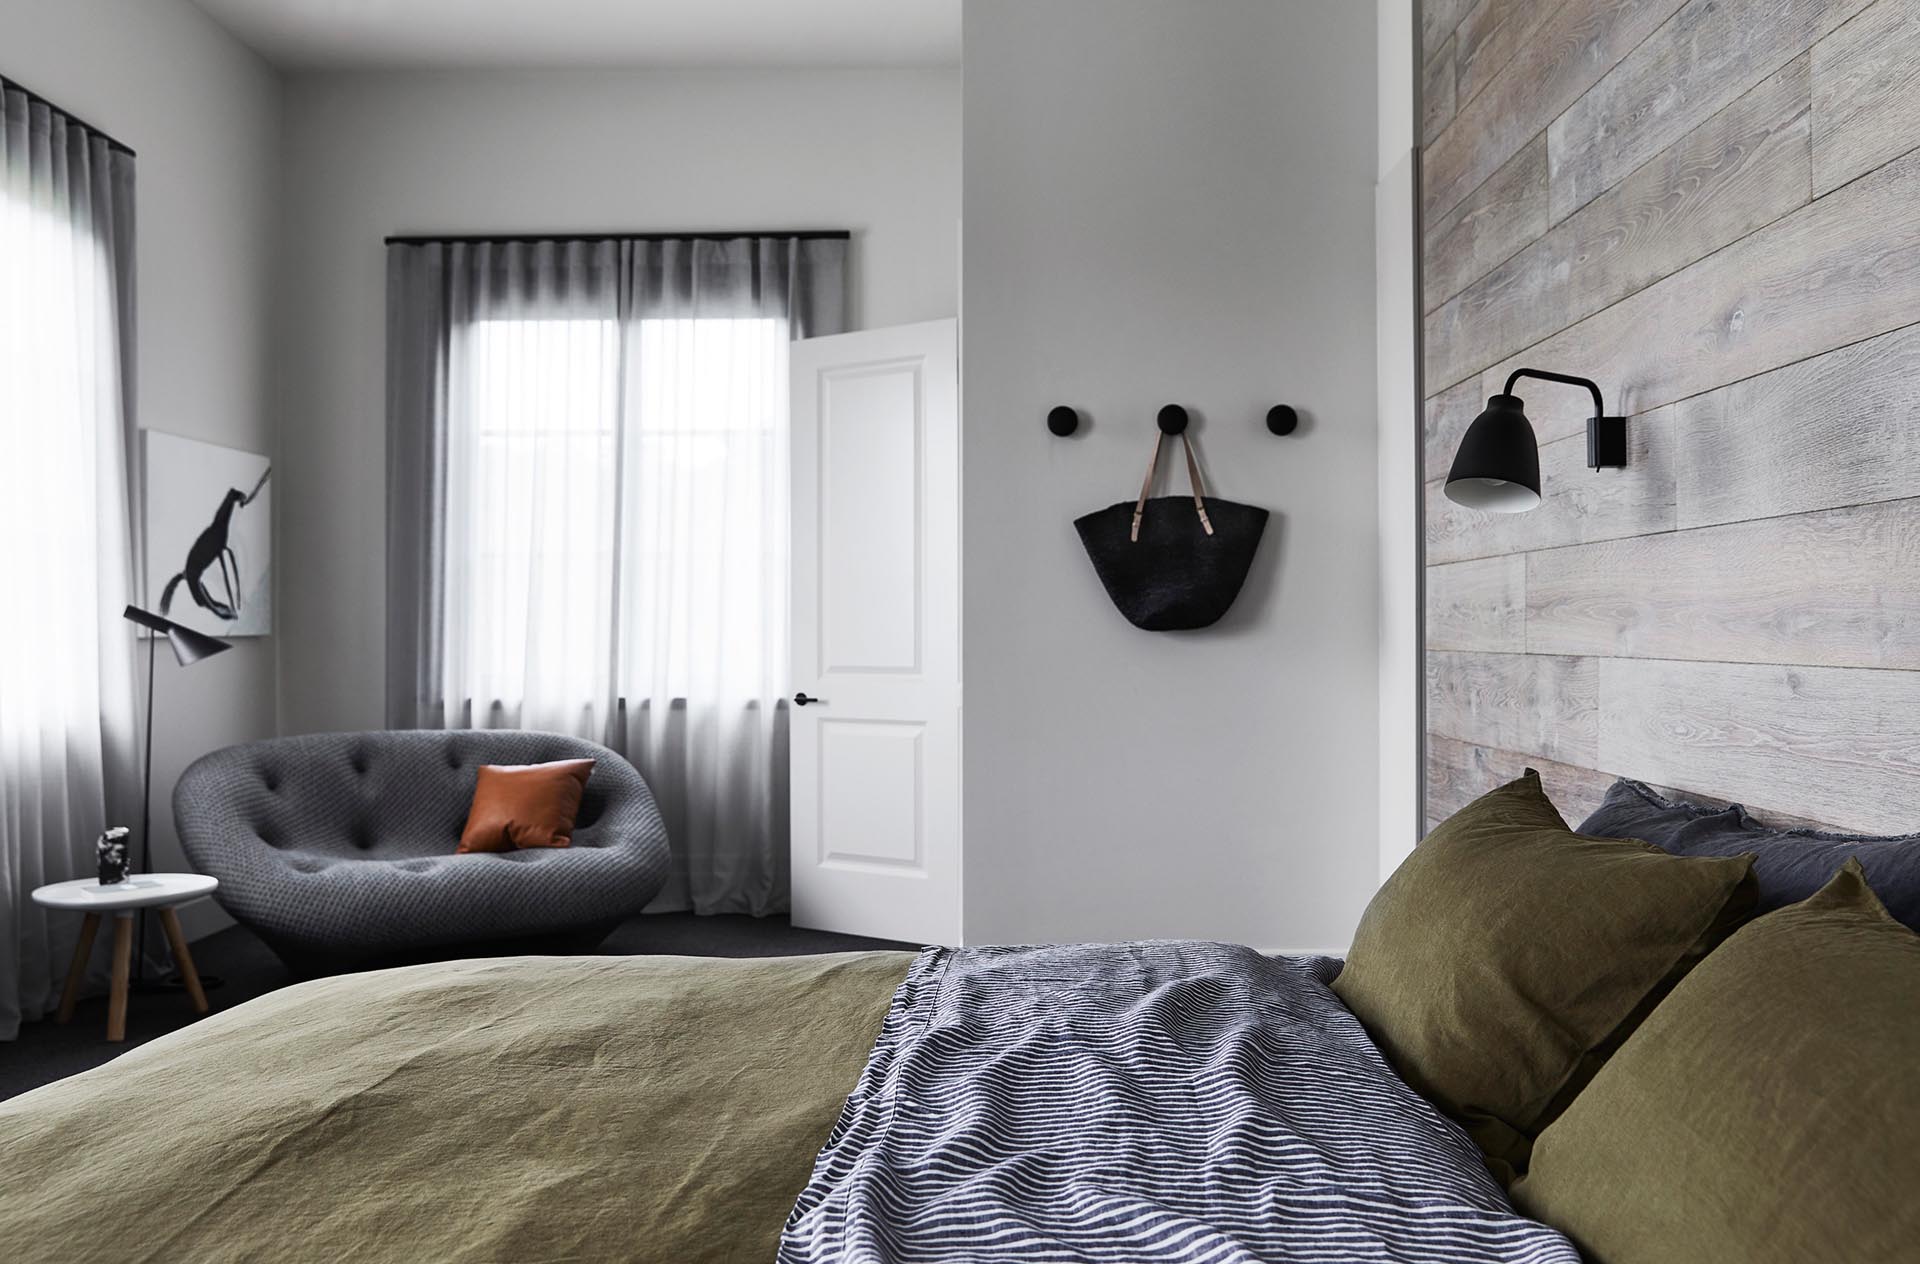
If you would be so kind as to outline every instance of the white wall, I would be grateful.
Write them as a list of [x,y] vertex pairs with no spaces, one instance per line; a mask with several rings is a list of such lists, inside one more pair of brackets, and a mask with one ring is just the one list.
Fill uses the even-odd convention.
[[[273,72],[185,0],[0,0],[0,73],[40,93],[137,150],[138,409],[141,426],[253,451],[276,451],[269,385],[269,304],[279,182],[279,91]],[[275,637],[237,640],[234,650],[181,671],[161,651],[154,768],[155,867],[181,868],[169,807],[170,789],[187,762],[209,750],[275,732]],[[182,912],[192,934],[228,924],[211,901],[200,901]],[[276,545],[281,577],[287,555],[284,521]]]
[[285,343],[283,531],[285,637],[281,705],[285,732],[379,727],[384,719],[384,236],[394,233],[849,228],[856,234],[855,322],[883,325],[954,315],[956,308],[960,142],[959,73],[929,70],[391,72],[298,76],[288,84],[288,167],[281,328]]
[[1378,182],[1375,188],[1379,570],[1380,613],[1379,782],[1380,824],[1377,871],[1383,881],[1413,849],[1422,832],[1422,755],[1423,535],[1420,511],[1423,418],[1418,383],[1420,330],[1416,143],[1415,0],[1378,0]]
[[[1377,554],[1374,264],[1375,18],[1373,7],[1306,0],[966,0],[964,85],[965,934],[969,942],[1192,936],[1244,941],[1268,949],[1343,949],[1375,881],[1377,858]],[[1269,507],[1274,514],[1248,585],[1225,622],[1204,632],[1153,635],[1128,626],[1105,597],[1070,526],[1075,515],[1134,496],[1160,403],[1194,406],[1198,444],[1219,495]],[[1047,407],[1065,401],[1086,410],[1092,427],[1068,441],[1043,428]],[[1294,437],[1270,437],[1262,416],[1276,402],[1296,404],[1306,419]]]

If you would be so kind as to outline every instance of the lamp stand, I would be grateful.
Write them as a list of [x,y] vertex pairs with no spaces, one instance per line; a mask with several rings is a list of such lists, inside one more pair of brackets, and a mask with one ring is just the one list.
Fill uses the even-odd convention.
[[[178,665],[186,666],[231,648],[231,644],[130,604],[123,610],[123,618],[148,631],[148,663],[143,758],[139,874],[151,873],[151,794],[156,673],[157,639],[166,636]],[[146,908],[141,908],[137,914],[138,962],[133,982],[140,991],[171,990],[184,986],[180,980],[155,979],[150,985],[145,977],[146,939]],[[220,985],[218,979],[202,975],[200,982],[205,989]]]
[[[141,844],[141,873],[151,873],[151,786],[153,735],[153,717],[155,693],[155,661],[158,633],[150,632],[147,638],[149,645],[143,762]],[[137,914],[135,986],[145,985],[144,966],[146,955],[146,910],[142,907]]]
[[[155,657],[160,633],[153,632],[147,637],[149,646],[143,763],[140,873],[151,873],[151,789],[155,684]],[[147,909],[143,907],[136,912],[136,944],[134,976],[130,983],[130,990],[139,993],[169,992],[187,990],[179,978],[147,980],[144,972],[147,942],[145,936]],[[199,981],[204,991],[223,987],[223,979],[218,975],[200,974]]]

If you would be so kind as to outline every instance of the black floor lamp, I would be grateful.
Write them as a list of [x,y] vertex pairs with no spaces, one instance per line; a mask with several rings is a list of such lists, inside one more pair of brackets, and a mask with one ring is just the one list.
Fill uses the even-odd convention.
[[[199,632],[164,617],[130,605],[125,608],[123,617],[155,634],[148,639],[148,658],[139,872],[151,872],[150,817],[156,641],[163,635],[168,641],[177,663],[184,667],[232,648],[231,643]],[[144,980],[145,940],[145,908],[140,910],[138,974]]]

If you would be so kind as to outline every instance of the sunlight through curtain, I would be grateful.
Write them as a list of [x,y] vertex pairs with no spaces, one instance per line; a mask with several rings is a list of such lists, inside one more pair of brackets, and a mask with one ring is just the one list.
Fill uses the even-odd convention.
[[132,572],[126,455],[131,421],[132,155],[28,94],[0,81],[0,540],[0,586],[8,605],[0,626],[0,917],[0,1040],[54,1007],[79,925],[71,915],[50,915],[29,900],[33,887],[92,873],[94,837],[109,824],[109,800],[126,809],[133,750],[132,639],[121,619]]
[[793,337],[838,331],[844,325],[844,241],[831,239],[705,239],[396,244],[390,256],[390,722],[398,726],[539,728],[598,739],[635,762],[659,799],[674,852],[674,874],[656,907],[762,914],[786,908],[787,459],[787,348]]

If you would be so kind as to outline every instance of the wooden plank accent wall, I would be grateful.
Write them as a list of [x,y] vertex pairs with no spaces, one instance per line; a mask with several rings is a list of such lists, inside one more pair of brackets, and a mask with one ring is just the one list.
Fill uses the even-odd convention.
[[[1429,825],[1531,763],[1576,824],[1619,775],[1707,802],[1741,801],[1761,817],[1872,833],[1920,830],[1920,0],[1427,0],[1422,13],[1427,769]],[[1530,514],[1492,515],[1453,506],[1440,490],[1461,434],[1513,369],[1522,365],[1596,377],[1612,411],[1629,416],[1630,466],[1615,471],[1584,468],[1585,392],[1534,381],[1519,386],[1540,439],[1544,503]]]

